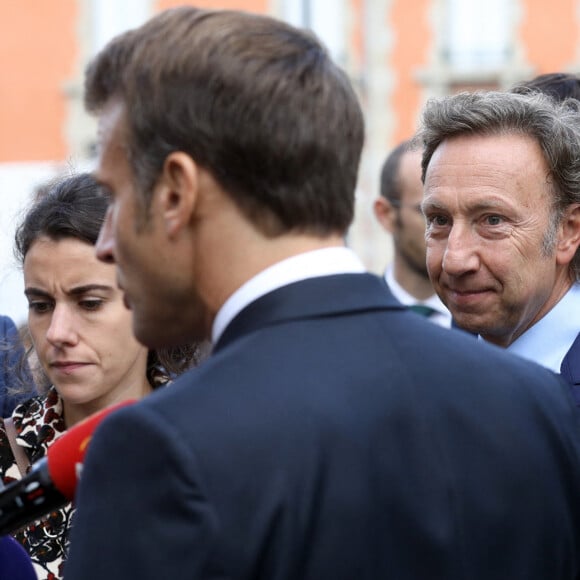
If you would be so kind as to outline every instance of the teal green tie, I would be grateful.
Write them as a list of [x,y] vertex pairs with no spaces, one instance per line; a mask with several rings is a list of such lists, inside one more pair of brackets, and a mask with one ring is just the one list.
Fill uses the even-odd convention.
[[434,314],[436,310],[426,305],[420,304],[410,305],[409,308],[410,310],[424,317],[428,318]]

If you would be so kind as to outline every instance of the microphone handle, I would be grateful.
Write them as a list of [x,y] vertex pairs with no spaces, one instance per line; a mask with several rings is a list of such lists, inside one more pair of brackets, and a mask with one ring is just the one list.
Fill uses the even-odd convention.
[[68,500],[55,487],[50,478],[47,460],[43,459],[34,464],[30,472],[22,479],[11,483],[0,491],[0,536],[13,532],[26,525],[67,504]]

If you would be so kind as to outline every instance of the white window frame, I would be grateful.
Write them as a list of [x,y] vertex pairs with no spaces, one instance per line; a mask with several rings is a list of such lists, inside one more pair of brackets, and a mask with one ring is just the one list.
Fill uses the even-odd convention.
[[328,49],[333,59],[337,62],[343,64],[346,60],[346,48],[347,24],[346,19],[347,9],[343,0],[282,0],[280,4],[281,18],[295,26],[310,29],[318,36]]
[[92,44],[92,53],[95,54],[101,50],[113,37],[129,29],[139,26],[152,16],[152,0],[91,0]]
[[497,70],[506,64],[510,57],[512,24],[513,18],[511,2],[504,0],[446,0],[447,26],[445,48],[445,53],[449,66],[456,71],[480,70],[479,71]]

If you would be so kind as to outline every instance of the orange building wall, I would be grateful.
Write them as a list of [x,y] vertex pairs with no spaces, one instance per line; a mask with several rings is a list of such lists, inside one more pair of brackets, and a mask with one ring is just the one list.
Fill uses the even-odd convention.
[[521,32],[521,37],[525,50],[525,56],[528,62],[534,66],[534,74],[540,74],[552,72],[564,72],[570,65],[574,59],[580,31],[578,21],[576,0],[552,0],[548,3],[544,0],[523,0]]
[[194,5],[200,8],[223,9],[230,9],[241,10],[260,13],[267,13],[269,4],[268,0],[197,0],[189,2],[182,0],[157,0],[156,5],[156,9],[160,11],[168,8],[186,4]]
[[351,19],[348,29],[350,34],[350,38],[346,45],[350,47],[350,64],[354,74],[356,74],[360,71],[363,64],[364,54],[364,0],[350,0],[349,15]]
[[[80,13],[80,0],[3,0],[0,6],[0,162],[63,160],[69,155],[65,138],[67,100],[63,88],[71,80],[78,65],[79,51],[77,35]],[[393,30],[394,37],[385,71],[393,80],[393,91],[385,105],[395,116],[394,132],[390,138],[397,143],[415,131],[416,115],[421,106],[421,87],[415,79],[418,69],[426,67],[433,34],[428,20],[433,0],[391,0],[389,13],[385,22],[385,34]],[[577,0],[550,0],[548,9],[545,0],[521,0],[521,19],[519,35],[525,60],[534,67],[534,74],[568,69],[575,61],[580,35]],[[356,79],[364,66],[364,0],[349,0],[351,21],[349,28],[351,52],[348,58],[348,68]],[[268,13],[272,4],[271,0],[156,0],[154,6],[157,11],[186,2],[203,7],[239,9]]]
[[78,17],[76,0],[27,0],[23,2],[0,2],[0,103],[0,162],[55,160],[64,159],[67,153],[64,132],[66,106],[63,90],[65,83],[73,77],[75,61],[78,57],[76,31]]
[[392,67],[392,72],[395,84],[391,102],[384,105],[390,106],[396,115],[395,121],[394,144],[410,137],[416,131],[416,118],[417,112],[421,105],[421,89],[415,77],[419,68],[427,66],[428,49],[432,44],[431,38],[432,32],[428,22],[428,14],[430,6],[430,0],[415,0],[411,3],[407,0],[394,0],[389,21],[384,24],[394,32],[394,45],[391,50],[391,60],[387,67]]

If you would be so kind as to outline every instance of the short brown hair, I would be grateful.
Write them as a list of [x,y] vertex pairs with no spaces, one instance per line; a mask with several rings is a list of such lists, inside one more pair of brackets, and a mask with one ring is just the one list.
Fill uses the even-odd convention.
[[209,172],[252,221],[271,236],[291,230],[321,233],[344,232],[352,221],[357,174],[364,137],[363,117],[356,95],[344,72],[335,65],[314,35],[267,16],[233,11],[208,11],[186,6],[163,11],[141,27],[113,39],[89,66],[86,76],[85,101],[88,111],[97,112],[109,101],[117,98],[126,104],[130,160],[145,203],[169,153],[182,150]]

